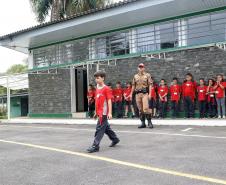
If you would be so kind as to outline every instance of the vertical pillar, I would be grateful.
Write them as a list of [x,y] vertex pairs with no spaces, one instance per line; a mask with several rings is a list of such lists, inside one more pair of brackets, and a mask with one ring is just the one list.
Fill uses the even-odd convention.
[[131,31],[130,29],[129,36],[129,43],[130,55],[132,53],[136,53],[137,51],[137,33],[136,29],[132,29]]
[[185,19],[182,19],[178,20],[178,35],[179,39],[178,37],[179,42],[178,43],[179,47],[187,46],[187,34],[188,36],[187,27],[187,21]]
[[9,80],[9,76],[7,76],[7,119],[10,120],[10,111],[11,111],[10,107],[11,109],[10,104],[11,104],[10,101],[10,89],[9,82],[10,84]]
[[71,85],[71,111],[72,113],[76,112],[76,90],[75,75],[75,70],[71,65],[70,69],[70,73]]

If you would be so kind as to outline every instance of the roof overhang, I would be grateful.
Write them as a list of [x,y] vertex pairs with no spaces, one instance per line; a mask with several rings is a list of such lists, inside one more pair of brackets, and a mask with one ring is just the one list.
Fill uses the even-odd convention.
[[69,19],[64,21],[60,21],[53,24],[49,23],[25,30],[25,31],[18,32],[4,36],[0,38],[0,45],[24,53],[28,53],[30,48],[33,48],[61,41],[68,40],[104,32],[111,30],[129,27],[135,25],[158,20],[194,13],[219,8],[226,8],[226,1],[212,0],[140,0],[113,8],[84,15],[73,19]]

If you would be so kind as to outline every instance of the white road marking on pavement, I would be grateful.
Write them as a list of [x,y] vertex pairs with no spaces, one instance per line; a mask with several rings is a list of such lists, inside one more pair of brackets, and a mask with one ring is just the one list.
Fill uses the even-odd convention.
[[[176,136],[185,137],[189,137],[204,138],[221,139],[226,139],[226,137],[224,136],[212,136],[204,135],[186,134],[173,133],[161,132],[157,132],[149,131],[151,132],[143,131],[137,131],[115,130],[116,132],[121,133],[138,134],[142,134],[159,135]],[[46,126],[42,127],[38,126],[25,126],[7,125],[1,125],[0,127],[16,127],[21,128],[19,127],[26,128],[30,128],[49,129],[63,130],[74,131],[82,131],[93,132],[96,130],[94,129],[79,129],[75,128],[57,127],[52,127]]]
[[33,148],[50,151],[67,154],[75,156],[82,157],[95,160],[102,161],[117,165],[129,167],[137,169],[147,170],[148,171],[165,174],[175,176],[187,178],[205,182],[217,184],[221,184],[226,185],[226,180],[222,179],[213,178],[211,177],[198,175],[181,172],[173,170],[169,170],[167,169],[161,168],[145,165],[129,162],[119,160],[111,158],[98,156],[96,155],[89,154],[78,152],[71,151],[57,148],[44,146],[32,144],[31,143],[15,142],[17,141],[2,140],[0,138],[0,142],[5,143],[17,145],[24,146],[31,148]]
[[182,130],[182,132],[186,132],[192,130],[194,128],[189,128]]

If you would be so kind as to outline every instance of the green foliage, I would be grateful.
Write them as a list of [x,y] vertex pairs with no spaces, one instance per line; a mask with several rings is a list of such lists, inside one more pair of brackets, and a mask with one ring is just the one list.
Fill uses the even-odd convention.
[[20,64],[16,64],[12,66],[7,70],[7,74],[11,74],[22,73],[26,72],[28,68],[26,67],[28,66]]
[[[112,0],[30,0],[30,1],[32,8],[36,15],[39,22],[44,22],[47,16],[49,15],[54,16],[53,12],[57,11],[59,18],[63,18],[92,9],[98,8],[104,6],[108,3],[112,2]],[[51,21],[52,20],[58,19],[58,15],[56,18],[52,17],[51,16]]]

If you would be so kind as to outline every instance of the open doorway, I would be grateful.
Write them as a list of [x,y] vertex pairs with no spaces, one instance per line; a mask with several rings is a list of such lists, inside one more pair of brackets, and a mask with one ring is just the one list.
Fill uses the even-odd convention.
[[75,83],[76,101],[76,112],[84,112],[88,111],[88,107],[87,92],[87,71],[84,69],[75,69]]

